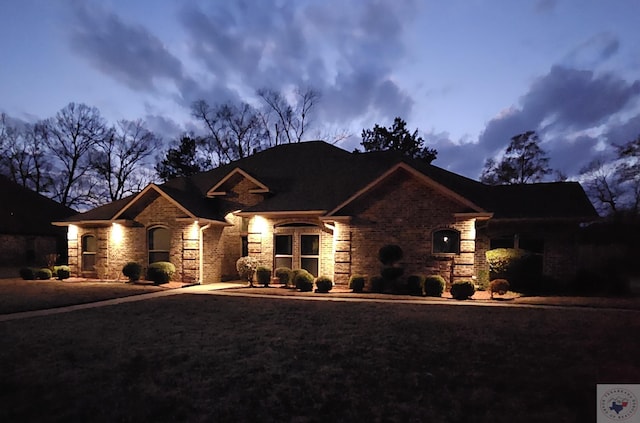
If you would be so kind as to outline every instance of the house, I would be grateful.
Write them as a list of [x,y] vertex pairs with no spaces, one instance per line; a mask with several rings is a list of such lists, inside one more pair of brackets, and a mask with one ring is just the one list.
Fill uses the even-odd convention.
[[171,180],[161,185],[150,185],[136,195],[94,209],[56,223],[68,227],[69,263],[74,274],[112,279],[121,277],[121,269],[126,262],[135,261],[145,266],[154,261],[171,261],[177,268],[175,278],[187,282],[209,283],[238,277],[234,264],[239,257],[247,255],[258,258],[262,264],[273,269],[282,266],[307,269],[314,275],[328,275],[338,284],[346,284],[352,274],[377,275],[380,269],[377,252],[384,244],[398,244],[403,249],[405,274],[440,273],[449,282],[471,279],[488,272],[485,253],[490,247],[503,246],[530,248],[544,256],[544,272],[561,278],[576,271],[571,259],[571,248],[579,223],[598,217],[580,185],[572,182],[511,186],[489,186],[434,166],[402,156],[394,152],[351,153],[320,141],[277,146],[212,170],[190,177]]
[[65,219],[78,213],[77,212],[14,182],[4,176],[0,176],[0,189],[3,195],[3,200],[0,205],[0,267],[16,267],[28,265],[46,265],[48,254],[58,254],[66,261],[67,246],[66,241],[66,231],[62,228],[54,226],[50,222],[57,220]]

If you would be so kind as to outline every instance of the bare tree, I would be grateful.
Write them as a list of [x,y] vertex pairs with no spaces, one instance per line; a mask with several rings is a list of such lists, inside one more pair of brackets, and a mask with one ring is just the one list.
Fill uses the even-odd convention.
[[312,88],[297,88],[294,93],[294,97],[291,102],[280,92],[270,89],[258,89],[257,94],[264,102],[266,106],[266,110],[263,119],[267,126],[272,145],[287,143],[301,142],[305,133],[310,123],[310,112],[313,107],[320,99],[320,93]]
[[99,177],[105,188],[106,194],[99,196],[106,200],[113,201],[118,200],[129,194],[139,191],[150,182],[148,175],[144,175],[140,170],[144,167],[145,161],[155,153],[160,145],[160,139],[152,132],[148,130],[142,120],[132,121],[120,120],[111,130],[108,136],[98,140],[91,160],[93,169]]
[[47,120],[44,126],[44,141],[51,155],[55,160],[54,165],[60,176],[55,180],[53,198],[62,204],[71,207],[89,204],[96,187],[86,177],[92,168],[90,160],[92,150],[110,136],[111,131],[97,109],[83,104],[70,103],[57,113],[55,117]]
[[618,205],[622,191],[616,176],[615,168],[615,164],[611,163],[606,163],[603,158],[597,158],[584,167],[580,172],[585,179],[584,185],[587,193],[594,201],[598,210],[602,214],[614,214],[618,213]]

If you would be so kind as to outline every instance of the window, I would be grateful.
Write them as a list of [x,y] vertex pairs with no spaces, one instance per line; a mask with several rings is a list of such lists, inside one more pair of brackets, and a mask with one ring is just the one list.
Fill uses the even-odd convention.
[[169,229],[162,227],[153,227],[148,232],[148,240],[149,262],[150,263],[161,261],[169,261],[171,239]]
[[249,251],[248,236],[241,236],[241,256],[244,257],[249,255]]
[[432,250],[434,254],[454,253],[457,254],[460,252],[460,235],[458,231],[450,229],[443,230],[438,230],[433,233],[433,239]]
[[275,268],[284,267],[293,268],[293,239],[292,235],[275,235]]
[[306,270],[317,278],[319,269],[319,235],[307,234],[302,234],[300,237],[300,252],[301,268]]
[[86,235],[82,237],[82,271],[90,272],[95,271],[96,258],[97,246],[97,238],[93,235]]

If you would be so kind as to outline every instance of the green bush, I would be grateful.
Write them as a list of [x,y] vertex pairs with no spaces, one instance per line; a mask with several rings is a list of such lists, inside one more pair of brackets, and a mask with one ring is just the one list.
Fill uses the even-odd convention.
[[122,271],[123,275],[127,277],[131,283],[139,280],[142,274],[142,267],[139,263],[133,262],[128,262],[123,266]]
[[278,277],[281,284],[288,286],[292,283],[293,279],[293,272],[290,268],[286,267],[280,267],[275,269],[275,277]]
[[168,262],[156,262],[150,264],[147,270],[147,279],[154,282],[156,284],[161,284],[170,282],[175,272],[175,267],[172,263]]
[[384,292],[385,284],[385,279],[380,276],[376,276],[371,278],[371,291],[375,293],[382,293]]
[[484,269],[482,269],[477,271],[477,289],[480,291],[485,291],[489,289],[490,278],[489,275],[489,271]]
[[236,268],[241,279],[247,281],[253,286],[253,280],[254,274],[256,270],[259,265],[258,259],[249,256],[245,256],[240,258],[236,262]]
[[379,261],[386,266],[392,266],[403,258],[403,253],[402,249],[398,245],[392,244],[387,244],[380,248],[378,254]]
[[303,269],[295,269],[294,272],[294,281],[296,288],[302,292],[309,292],[313,290],[314,276],[307,271]]
[[324,276],[319,276],[316,281],[316,291],[320,293],[328,293],[333,287],[333,282],[330,277]]
[[423,291],[426,296],[435,297],[441,297],[444,291],[446,283],[443,277],[439,275],[429,275],[424,280]]
[[510,287],[509,282],[505,279],[495,279],[491,281],[489,288],[489,289],[491,297],[492,299],[495,292],[499,295],[503,295],[507,293],[508,292]]
[[24,280],[35,280],[36,278],[36,270],[32,268],[28,267],[24,267],[19,270],[20,277]]
[[36,278],[39,279],[43,280],[47,280],[51,279],[52,275],[52,271],[50,269],[46,268],[41,268],[36,271]]
[[465,300],[470,298],[474,295],[475,291],[475,287],[473,283],[469,281],[459,281],[453,283],[450,291],[453,298],[457,300]]
[[54,267],[54,270],[56,270],[56,276],[58,280],[62,280],[66,279],[70,277],[70,270],[69,266],[65,265],[62,265]]
[[366,279],[365,276],[359,275],[352,275],[349,281],[349,288],[353,290],[352,291],[356,293],[360,293],[363,292],[365,284]]
[[268,268],[263,266],[258,266],[256,269],[256,277],[258,284],[265,286],[263,287],[268,287],[271,279],[271,273],[272,275],[271,269]]
[[413,295],[418,296],[423,295],[423,287],[425,276],[423,275],[411,275],[407,277],[407,290],[409,295]]
[[522,249],[503,248],[486,251],[486,256],[490,270],[490,279],[505,279],[509,280],[511,286],[511,290],[523,293],[537,293],[541,291],[542,271],[542,256],[538,254],[534,254]]

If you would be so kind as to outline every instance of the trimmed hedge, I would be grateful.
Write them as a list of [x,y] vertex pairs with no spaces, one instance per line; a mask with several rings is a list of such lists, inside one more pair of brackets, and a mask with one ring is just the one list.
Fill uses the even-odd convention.
[[310,292],[313,290],[314,276],[307,271],[303,269],[295,269],[294,272],[294,281],[296,288],[302,292]]
[[139,280],[142,274],[142,267],[139,263],[133,262],[128,262],[123,266],[122,271],[123,275],[127,277],[131,283]]
[[457,300],[465,300],[471,298],[475,293],[475,288],[474,284],[468,281],[459,281],[452,284],[450,292],[453,298]]
[[424,295],[432,297],[441,297],[444,291],[446,283],[443,277],[439,275],[429,275],[424,280],[423,289]]
[[275,277],[278,277],[281,284],[288,286],[293,282],[293,272],[290,268],[286,267],[280,267],[275,269]]
[[534,254],[526,250],[509,248],[500,248],[487,251],[486,256],[490,271],[490,279],[507,279],[510,283],[510,289],[517,292],[526,293],[538,293],[542,291],[543,287],[542,262],[542,256],[538,254]]
[[495,279],[491,281],[489,288],[489,289],[491,297],[492,299],[495,292],[499,295],[503,295],[506,294],[509,290],[510,286],[509,282],[505,279]]
[[410,275],[407,279],[407,289],[409,294],[412,295],[419,296],[423,295],[423,288],[425,277],[424,275]]
[[170,282],[175,272],[175,267],[172,263],[168,262],[156,262],[150,264],[147,270],[147,279],[154,282],[156,284],[161,284]]
[[356,293],[360,293],[363,292],[365,284],[366,278],[365,276],[359,275],[352,275],[349,281],[349,288],[353,290],[352,291]]
[[41,268],[36,271],[36,275],[37,279],[46,280],[47,280],[51,279],[52,275],[52,271],[50,269],[46,268]]
[[62,280],[66,279],[70,277],[70,267],[66,265],[59,265],[61,266],[56,266],[54,267],[54,271],[58,280]]
[[385,284],[385,279],[380,276],[376,276],[371,278],[371,291],[374,293],[382,293],[384,292]]
[[36,278],[36,270],[33,268],[28,267],[24,267],[19,270],[20,277],[24,280],[35,280]]
[[324,276],[319,276],[316,281],[316,291],[319,293],[328,293],[333,287],[333,282],[330,277]]
[[387,244],[380,248],[378,254],[379,261],[386,266],[391,266],[395,263],[399,261],[403,258],[403,251],[400,246],[393,244]]
[[271,273],[272,275],[271,269],[268,268],[263,266],[258,266],[255,272],[258,284],[265,286],[263,287],[268,287],[271,279]]

